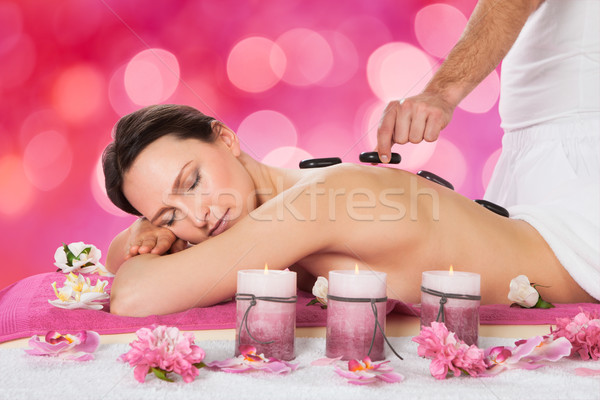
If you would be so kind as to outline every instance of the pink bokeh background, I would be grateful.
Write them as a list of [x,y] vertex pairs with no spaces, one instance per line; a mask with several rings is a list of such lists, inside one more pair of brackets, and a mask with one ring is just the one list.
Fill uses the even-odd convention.
[[[314,0],[161,0],[149,2],[140,0],[0,0],[0,222],[1,288],[29,275],[53,270],[53,253],[62,242],[82,241],[97,245],[105,255],[111,238],[134,220],[111,205],[104,194],[100,157],[105,146],[111,141],[111,129],[120,116],[153,103],[186,103],[220,119],[237,132],[247,153],[270,164],[295,168],[302,158],[338,156],[347,162],[358,162],[358,153],[374,149],[377,124],[387,101],[419,93],[460,35],[477,0],[446,0],[442,1],[392,0],[327,2]],[[422,168],[437,173],[454,184],[457,191],[472,199],[481,198],[500,151],[501,137],[497,108],[499,77],[495,70],[459,107],[438,142],[394,147],[404,157],[400,167],[415,172]]]

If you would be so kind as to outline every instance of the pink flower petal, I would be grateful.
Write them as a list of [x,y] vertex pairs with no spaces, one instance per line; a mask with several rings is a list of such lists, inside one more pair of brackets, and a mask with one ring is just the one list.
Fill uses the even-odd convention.
[[348,370],[354,372],[360,370],[364,368],[361,363],[354,359],[352,359],[348,361]]
[[322,358],[311,362],[311,365],[314,366],[325,366],[334,364],[337,361],[342,360],[340,359],[344,356],[340,356],[336,358]]
[[515,363],[525,356],[529,356],[534,350],[536,347],[542,343],[543,339],[541,336],[536,336],[527,340],[523,340],[516,342],[519,343],[512,352],[512,355],[508,361],[506,362]]
[[256,354],[256,349],[254,346],[248,345],[240,345],[239,348],[240,353],[244,356],[246,356],[250,354]]
[[577,368],[574,370],[576,375],[581,376],[594,376],[599,375],[600,377],[600,369],[595,370],[597,369],[581,368]]
[[350,379],[349,378],[348,383],[356,385],[364,385],[371,384],[377,382],[377,380],[374,376],[373,378],[363,379],[358,380],[354,379]]
[[[173,372],[180,375],[184,382],[191,382],[199,373],[198,368],[193,365],[202,362],[205,352],[194,343],[194,335],[187,332],[180,332],[178,328],[154,325],[149,328],[140,328],[136,333],[137,339],[130,343],[131,349],[126,353],[121,355],[118,359],[125,362],[134,367],[134,375],[137,381],[143,382],[150,368],[159,368],[166,372]],[[88,339],[94,341],[93,336]]]
[[99,342],[99,336],[96,332],[90,331],[82,331],[75,335],[70,335],[69,338],[55,331],[50,331],[45,336],[46,341],[41,341],[38,336],[33,336],[28,342],[30,349],[25,349],[25,352],[31,355],[44,356],[53,356],[71,360],[82,361],[93,359],[94,357],[92,353],[97,349]]
[[393,372],[389,372],[387,373],[381,374],[377,376],[378,378],[379,379],[384,381],[388,383],[393,383],[400,382],[404,380],[404,376],[398,373]]
[[564,338],[560,338],[553,340],[545,341],[542,345],[538,346],[532,354],[527,358],[533,361],[540,361],[544,360],[549,361],[556,361],[566,356],[570,355],[572,346],[568,339]]
[[75,351],[79,351],[89,353],[95,352],[98,347],[100,343],[100,336],[97,332],[93,331],[82,331],[78,336],[80,335],[80,344],[76,345],[73,349]]
[[134,369],[134,376],[137,381],[141,383],[144,383],[146,375],[147,375],[149,370],[151,368],[147,365],[138,364]]

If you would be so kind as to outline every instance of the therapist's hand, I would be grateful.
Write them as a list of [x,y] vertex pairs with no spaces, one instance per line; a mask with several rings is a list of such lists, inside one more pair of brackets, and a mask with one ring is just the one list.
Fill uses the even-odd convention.
[[129,251],[125,258],[126,259],[130,258],[139,254],[154,254],[161,255],[169,252],[174,253],[182,250],[187,247],[187,243],[183,240],[176,237],[169,229],[162,227],[158,227],[152,224],[145,218],[140,218],[132,224],[129,229]]
[[391,148],[393,144],[418,143],[422,141],[432,142],[438,139],[440,131],[446,127],[452,118],[454,107],[440,96],[434,93],[422,93],[415,96],[390,102],[385,109],[377,133],[377,150],[381,160],[385,163],[389,162],[391,155]]

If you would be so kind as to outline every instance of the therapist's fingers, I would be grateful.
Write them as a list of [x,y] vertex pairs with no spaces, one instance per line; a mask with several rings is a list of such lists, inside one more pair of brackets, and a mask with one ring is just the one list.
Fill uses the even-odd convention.
[[408,140],[411,143],[418,143],[422,141],[424,137],[425,130],[427,118],[427,114],[422,112],[417,112],[412,114],[412,118],[410,122],[410,127],[409,131]]
[[396,120],[398,101],[394,102],[391,102],[387,105],[381,118],[377,133],[377,144],[376,151],[378,152],[380,160],[384,163],[388,163],[391,159],[391,148],[393,144],[393,137],[396,124]]
[[395,143],[401,144],[405,144],[409,142],[409,135],[412,123],[414,118],[411,101],[410,99],[402,100],[398,107],[398,112],[396,118],[396,123],[393,141]]
[[428,142],[433,142],[437,140],[442,129],[442,124],[440,120],[435,118],[427,118],[426,125],[424,133],[423,139]]

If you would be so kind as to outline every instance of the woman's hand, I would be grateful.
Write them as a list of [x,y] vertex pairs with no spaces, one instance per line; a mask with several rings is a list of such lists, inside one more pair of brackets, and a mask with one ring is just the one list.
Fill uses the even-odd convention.
[[129,227],[129,250],[124,259],[128,259],[139,254],[152,254],[161,255],[168,252],[175,253],[185,249],[187,246],[187,242],[176,237],[169,229],[162,227],[158,227],[152,224],[145,218],[140,218]]

